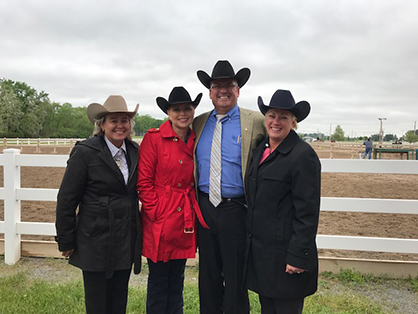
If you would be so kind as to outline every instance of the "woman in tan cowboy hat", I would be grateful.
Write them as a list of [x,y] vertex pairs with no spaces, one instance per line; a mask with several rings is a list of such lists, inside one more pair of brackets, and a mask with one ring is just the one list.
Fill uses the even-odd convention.
[[193,152],[195,140],[195,134],[189,127],[193,120],[194,112],[202,97],[201,92],[193,102],[188,92],[182,87],[175,87],[170,94],[168,101],[160,96],[155,100],[162,111],[168,115],[169,119],[158,128],[149,130],[145,135],[139,149],[138,178],[138,192],[142,205],[141,212],[143,231],[143,254],[148,260],[149,272],[147,294],[147,314],[183,313],[183,293],[184,271],[187,258],[194,258],[196,251],[196,232],[195,227],[196,215],[202,225],[207,227],[202,217],[196,199],[193,174]]
[[62,255],[69,258],[69,263],[81,269],[83,274],[86,310],[87,313],[125,313],[126,309],[129,279],[133,262],[135,273],[139,273],[141,268],[141,229],[136,188],[137,176],[138,146],[131,138],[134,117],[138,109],[138,104],[134,111],[129,111],[123,96],[110,96],[103,105],[96,103],[90,104],[87,109],[88,118],[95,125],[94,136],[77,144],[72,150],[58,195],[56,213],[57,242]]

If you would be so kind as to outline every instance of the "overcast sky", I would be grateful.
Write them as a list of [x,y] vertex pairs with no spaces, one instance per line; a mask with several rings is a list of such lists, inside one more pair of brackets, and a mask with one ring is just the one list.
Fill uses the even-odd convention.
[[257,1],[235,0],[185,1],[181,0],[89,1],[74,0],[68,1],[45,0],[29,1],[0,1],[0,77],[26,83],[37,90],[47,92],[51,101],[62,103],[68,102],[75,106],[86,106],[93,102],[103,103],[110,94],[122,94],[131,110],[139,102],[139,114],[148,114],[156,118],[165,117],[154,101],[157,96],[167,97],[174,86],[184,86],[194,99],[198,93],[203,92],[203,98],[195,114],[200,114],[213,108],[206,89],[197,79],[196,70],[203,70],[210,75],[217,60],[229,60],[236,72],[244,67],[250,68],[252,73],[248,82],[240,91],[239,106],[257,110],[257,97],[261,95],[267,104],[276,89],[289,89],[296,101],[305,100],[311,103],[312,110],[308,118],[299,125],[299,131],[306,133],[318,131],[327,135],[339,124],[348,136],[364,136],[378,133],[380,125],[378,118],[385,118],[383,129],[385,133],[401,135],[414,127],[418,117],[418,0],[412,0],[304,0],[290,1],[268,0]]

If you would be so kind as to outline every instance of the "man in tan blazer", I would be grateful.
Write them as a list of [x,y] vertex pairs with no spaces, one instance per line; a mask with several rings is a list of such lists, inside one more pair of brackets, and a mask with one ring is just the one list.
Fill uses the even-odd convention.
[[[223,313],[249,313],[248,293],[242,286],[246,230],[245,224],[246,218],[246,203],[244,183],[245,174],[252,155],[252,151],[265,136],[264,117],[258,112],[238,107],[237,101],[240,93],[240,88],[249,80],[250,70],[246,67],[235,73],[230,63],[225,60],[221,60],[216,63],[210,76],[204,71],[198,71],[197,75],[202,84],[209,89],[209,95],[215,109],[196,117],[193,123],[193,129],[196,134],[195,163],[195,174],[200,208],[204,218],[210,229],[205,229],[199,224],[198,228],[200,313],[204,314]],[[214,189],[213,184],[215,155],[220,155],[220,187]],[[221,129],[221,136],[214,138],[214,134],[220,134],[215,128]],[[213,153],[216,148],[211,146],[217,146],[218,154]]]

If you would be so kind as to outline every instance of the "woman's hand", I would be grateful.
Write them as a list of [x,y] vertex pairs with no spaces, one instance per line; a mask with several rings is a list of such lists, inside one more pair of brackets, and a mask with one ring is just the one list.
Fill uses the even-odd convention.
[[72,250],[64,251],[62,251],[62,256],[66,257],[67,258],[71,256],[73,254],[74,250],[73,248]]
[[294,267],[288,264],[287,263],[285,272],[291,274],[300,274],[306,271],[306,270],[300,268]]

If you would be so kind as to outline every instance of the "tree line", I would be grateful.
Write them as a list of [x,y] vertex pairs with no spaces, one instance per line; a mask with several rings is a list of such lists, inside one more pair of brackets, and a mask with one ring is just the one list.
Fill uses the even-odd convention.
[[[91,136],[92,132],[92,126],[86,115],[86,107],[74,107],[68,102],[61,104],[50,100],[47,93],[43,91],[39,92],[23,82],[16,82],[9,79],[0,79],[0,137],[41,138],[86,138]],[[145,134],[150,128],[159,127],[165,120],[156,119],[148,115],[137,115],[134,119],[135,123],[134,130],[136,134],[140,136]],[[383,140],[386,141],[403,141],[413,143],[418,141],[418,130],[409,130],[399,139],[394,134],[385,134]],[[345,136],[342,126],[338,125],[334,132],[328,140],[344,141],[357,140],[365,140],[367,137],[352,138]],[[325,139],[322,134],[311,133],[309,134],[300,134],[300,136],[311,136],[323,140]],[[370,135],[372,141],[379,141],[379,134]]]
[[[4,78],[0,80],[0,137],[39,138],[86,138],[91,136],[93,128],[86,114],[86,107],[74,107],[68,102],[61,104],[50,100],[47,93],[43,91],[39,92],[23,82],[17,82]],[[136,135],[143,135],[151,128],[160,126],[165,120],[155,119],[148,115],[138,115],[134,118],[135,124],[134,128]]]
[[[321,140],[340,141],[359,141],[366,140],[369,138],[374,142],[379,142],[379,134],[371,134],[370,136],[350,137],[345,135],[343,128],[339,125],[337,125],[333,133],[329,136],[325,136],[320,133],[307,133],[300,136],[306,136],[314,138]],[[414,143],[418,142],[418,130],[408,130],[402,137],[398,138],[396,134],[383,134],[383,141],[386,142],[401,143],[402,141],[410,143]]]

